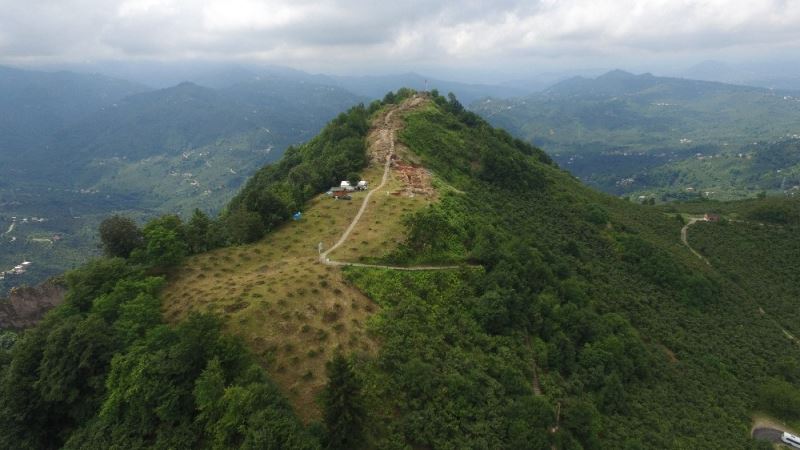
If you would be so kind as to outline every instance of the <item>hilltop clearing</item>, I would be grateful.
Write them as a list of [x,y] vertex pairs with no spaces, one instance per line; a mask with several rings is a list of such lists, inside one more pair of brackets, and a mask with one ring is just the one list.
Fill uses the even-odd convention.
[[[451,96],[402,90],[366,107],[360,105],[334,119],[318,136],[256,172],[216,219],[196,212],[188,222],[166,215],[140,229],[129,219],[115,217],[103,223],[106,257],[68,274],[66,300],[39,325],[18,337],[1,336],[0,445],[36,448],[150,447],[518,449],[665,448],[765,448],[751,437],[751,416],[763,411],[790,423],[800,408],[800,348],[780,330],[799,335],[792,318],[796,308],[797,203],[769,198],[742,204],[706,202],[680,204],[674,209],[634,204],[593,191],[556,166],[545,152],[490,126]],[[686,240],[710,265],[694,255],[680,239],[686,213],[697,217],[707,212],[749,222],[697,222]],[[368,183],[368,190],[337,191],[342,180]]]
[[[224,317],[227,330],[243,337],[285,391],[301,416],[308,420],[320,417],[316,400],[325,382],[323,366],[337,348],[350,352],[375,354],[377,341],[366,332],[368,318],[378,310],[378,306],[344,279],[340,269],[319,263],[319,246],[330,248],[341,239],[342,248],[330,256],[350,261],[382,257],[394,250],[406,237],[401,218],[435,201],[434,189],[428,187],[427,194],[388,195],[411,187],[403,176],[401,152],[393,153],[395,134],[403,126],[402,115],[424,104],[423,98],[414,97],[396,106],[389,106],[374,117],[367,137],[369,162],[361,177],[376,189],[367,192],[352,191],[352,200],[337,200],[326,194],[317,195],[303,207],[302,218],[281,226],[259,243],[217,250],[191,258],[172,278],[164,293],[165,314],[172,321],[181,321],[191,312],[214,312]],[[366,197],[375,192],[361,221],[353,222]],[[387,162],[393,162],[392,168],[385,170]],[[385,172],[386,183],[379,189]],[[343,234],[352,225],[352,232]]]

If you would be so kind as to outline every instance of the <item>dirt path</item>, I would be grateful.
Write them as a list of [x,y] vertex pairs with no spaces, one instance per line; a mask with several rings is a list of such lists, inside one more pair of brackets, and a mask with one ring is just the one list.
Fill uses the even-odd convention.
[[411,266],[407,267],[375,264],[368,264],[331,260],[328,256],[347,240],[366,210],[372,195],[384,188],[389,179],[391,168],[392,158],[395,153],[395,147],[396,133],[402,124],[398,121],[393,121],[392,116],[399,110],[415,106],[418,102],[414,99],[408,103],[395,107],[385,115],[383,125],[379,131],[380,135],[374,145],[379,147],[374,151],[381,155],[385,153],[384,171],[381,182],[378,186],[370,190],[364,198],[362,204],[353,220],[336,243],[319,255],[320,263],[331,266],[346,266],[411,271],[451,270],[463,267],[458,265],[438,266]]
[[[702,260],[708,265],[711,266],[710,262],[698,252],[692,248],[688,241],[688,230],[690,226],[700,221],[706,221],[706,219],[704,218],[695,217],[697,218],[689,218],[689,222],[681,229],[681,239],[684,245],[695,255]],[[800,339],[799,339],[784,328],[782,326],[777,320],[769,316],[761,306],[759,306],[758,310],[761,315],[770,319],[777,325],[784,335],[784,336],[795,344],[800,346]],[[730,222],[745,223],[745,221],[737,221],[739,220]]]
[[384,126],[380,131],[381,134],[380,141],[383,142],[388,139],[389,150],[384,165],[384,171],[380,185],[374,188],[367,193],[359,210],[353,220],[337,242],[328,249],[320,254],[320,261],[329,265],[348,265],[344,263],[335,264],[337,262],[328,260],[328,255],[335,250],[345,242],[359,221],[367,207],[370,199],[373,194],[383,188],[388,181],[389,177],[391,162],[391,158],[394,153],[395,132],[391,127],[391,117],[397,110],[392,110],[384,117]]
[[2,235],[5,235],[9,234],[14,230],[16,223],[16,222],[12,222],[10,226],[7,231]]
[[686,247],[696,256],[710,266],[710,262],[702,255],[694,249],[691,246],[688,241],[688,231],[689,227],[699,221],[706,221],[706,218],[689,218],[689,222],[681,229],[681,240]]
[[778,320],[766,313],[763,307],[759,306],[758,311],[761,315],[774,323],[782,332],[784,336],[796,345],[800,346],[800,340],[795,336],[784,328],[783,327]]
[[[542,391],[538,373],[538,368],[536,364],[535,358],[532,357],[531,361],[532,379],[532,388],[535,396],[542,396]],[[526,335],[525,339],[526,341],[526,345],[533,354],[532,346],[529,335]]]
[[[443,270],[451,270],[459,268],[463,266],[456,265],[442,266],[398,266],[360,263],[337,261],[327,259],[322,263],[332,266],[347,266],[369,268],[376,268],[406,271],[420,271]],[[474,267],[472,266],[464,265],[463,267]]]

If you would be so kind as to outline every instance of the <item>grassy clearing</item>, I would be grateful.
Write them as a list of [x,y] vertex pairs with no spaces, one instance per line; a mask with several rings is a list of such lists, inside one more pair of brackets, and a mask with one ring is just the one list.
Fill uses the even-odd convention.
[[280,384],[302,418],[307,421],[319,417],[319,408],[315,400],[325,381],[324,365],[336,348],[341,347],[346,351],[373,353],[377,347],[375,340],[366,333],[366,324],[369,316],[377,310],[377,306],[343,279],[340,269],[319,264],[316,250],[319,242],[331,245],[353,218],[365,193],[355,193],[352,201],[337,201],[321,195],[310,202],[301,221],[286,224],[256,244],[222,249],[190,258],[172,278],[164,293],[164,314],[170,321],[179,322],[191,312],[213,312],[223,317],[228,331],[244,338],[276,382]]
[[[330,258],[334,260],[356,262],[376,262],[394,251],[405,239],[407,231],[402,218],[438,201],[439,197],[434,189],[431,195],[409,195],[404,189],[408,187],[407,182],[397,170],[393,168],[386,186],[372,196],[370,203],[348,239],[335,251],[330,254]],[[372,164],[365,173],[365,177],[373,187],[379,184],[383,173],[382,158],[386,150],[376,152],[380,157],[372,159]],[[395,142],[396,162],[404,164],[421,164],[421,159],[400,142]],[[369,142],[372,149],[380,148],[381,144],[375,134]],[[405,121],[405,116],[395,116],[393,126],[398,129],[396,135],[403,126],[395,121]],[[429,108],[429,106],[416,106],[417,109]]]
[[383,189],[373,195],[367,208],[346,242],[330,255],[331,259],[344,261],[363,262],[375,261],[392,252],[406,238],[406,228],[403,222],[403,217],[429,205],[437,200],[436,198],[419,195],[412,197],[404,195],[399,196],[390,194],[400,190],[404,184],[392,170],[389,181]]
[[[351,201],[335,200],[322,194],[309,201],[300,221],[285,224],[256,244],[221,249],[190,258],[172,277],[164,293],[164,312],[169,321],[178,322],[192,312],[213,312],[223,317],[228,331],[243,337],[275,381],[280,384],[301,418],[307,421],[319,418],[320,410],[316,400],[325,382],[325,364],[338,346],[347,352],[375,354],[378,342],[367,332],[367,321],[379,307],[344,279],[340,268],[325,266],[318,262],[318,245],[328,248],[334,244],[353,219],[366,196],[366,192],[353,192]],[[388,194],[402,186],[401,181],[393,178],[384,191],[377,193],[350,238],[331,258],[356,261],[380,257],[393,249],[404,237],[403,215],[429,204],[434,198],[393,196]],[[379,186],[383,173],[382,159],[374,157],[362,176],[372,186]],[[368,139],[372,148],[376,148],[380,128],[375,128]],[[383,124],[383,111],[374,122]]]

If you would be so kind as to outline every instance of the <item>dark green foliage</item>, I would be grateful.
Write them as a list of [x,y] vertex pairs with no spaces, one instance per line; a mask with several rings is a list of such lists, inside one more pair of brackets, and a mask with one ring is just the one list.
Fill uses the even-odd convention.
[[[234,242],[248,242],[257,235],[259,229],[270,230],[287,219],[308,200],[315,195],[360,171],[366,163],[366,153],[365,138],[369,128],[369,113],[364,106],[360,105],[337,117],[313,140],[302,146],[289,148],[280,162],[263,168],[257,172],[231,202],[225,219],[234,227],[246,231],[233,238]],[[257,214],[260,224],[254,222],[253,213]]]
[[53,314],[33,331],[27,332],[14,348],[11,361],[4,371],[0,391],[4,400],[0,410],[0,426],[4,431],[0,445],[4,448],[49,448],[58,446],[68,434],[93,416],[104,394],[105,371],[117,347],[114,335],[108,324],[96,316],[69,315],[64,317]]
[[266,379],[257,367],[253,366],[247,371],[252,375],[243,377],[242,384],[231,385],[221,390],[219,370],[209,366],[211,373],[204,372],[198,382],[195,391],[197,406],[204,412],[197,418],[205,425],[205,433],[213,448],[237,448],[257,450],[263,449],[278,450],[288,448],[301,450],[319,448],[318,444],[303,428],[278,389]]
[[406,218],[406,223],[408,227],[408,236],[404,244],[394,258],[401,259],[408,261],[447,262],[464,256],[465,250],[463,243],[465,230],[464,218],[447,217],[448,212],[441,207],[429,207],[428,209],[418,212],[412,216]]
[[747,213],[747,218],[751,220],[767,222],[776,224],[787,225],[787,224],[800,225],[800,211],[796,208],[792,208],[791,204],[772,201],[754,208]]
[[15,332],[11,331],[0,331],[0,352],[5,351],[11,350],[18,339],[18,335]]
[[[366,381],[369,410],[382,412],[368,425],[369,441],[381,446],[405,444],[427,448],[506,448],[522,444],[497,430],[520,429],[525,422],[533,448],[689,448],[702,447],[712,440],[734,448],[750,446],[746,417],[757,407],[750,380],[771,370],[775,354],[796,352],[776,328],[755,317],[757,310],[739,288],[692,255],[680,242],[681,222],[653,207],[645,207],[605,197],[582,188],[573,177],[538,159],[535,151],[509,148],[495,153],[503,165],[506,151],[535,174],[536,188],[522,189],[503,175],[484,176],[481,155],[510,143],[491,130],[471,125],[448,111],[451,102],[437,100],[437,105],[408,115],[401,138],[441,180],[464,193],[446,193],[438,205],[408,218],[409,239],[402,247],[421,251],[400,251],[392,255],[393,263],[457,263],[466,259],[483,267],[459,273],[390,273],[352,268],[349,277],[382,306],[376,329],[383,341],[378,361],[357,366]],[[543,393],[541,399],[551,411],[562,405],[558,433],[545,431],[556,425],[554,418],[529,426],[513,406],[532,398],[532,364],[536,367]],[[785,278],[793,265],[794,244],[779,254],[786,262]]]
[[265,228],[263,222],[260,216],[257,212],[248,210],[242,207],[230,210],[224,220],[226,227],[225,232],[229,240],[233,243],[248,243],[257,241],[265,234]]
[[213,247],[214,238],[212,234],[212,221],[204,212],[199,209],[195,209],[190,220],[185,226],[185,231],[188,249],[190,253],[194,254],[204,252]]
[[608,211],[601,206],[593,203],[587,206],[584,218],[588,221],[597,225],[605,225],[609,220],[609,215]]
[[649,280],[664,287],[668,287],[681,296],[682,300],[688,304],[703,305],[712,302],[718,293],[718,287],[711,281],[702,275],[691,272],[683,266],[679,264],[668,254],[636,236],[625,236],[620,239],[622,246],[621,256],[623,260],[631,266],[632,270],[640,274]]
[[106,256],[127,258],[133,250],[142,245],[143,239],[142,232],[133,220],[123,216],[115,215],[103,220],[99,227],[99,233]]
[[[564,404],[562,414],[563,414],[562,423],[564,429],[569,431],[571,436],[579,442],[582,448],[589,449],[594,449],[601,448],[599,437],[602,428],[600,415],[593,403],[584,399],[575,399]],[[571,439],[565,439],[565,448],[572,448]]]
[[546,448],[549,441],[546,428],[552,425],[552,408],[546,399],[533,399],[522,338],[487,335],[473,316],[478,288],[485,281],[482,275],[471,272],[398,272],[352,269],[347,275],[380,304],[383,310],[376,330],[382,338],[382,348],[376,362],[360,368],[365,371],[365,396],[371,418],[366,428],[374,447],[387,446],[394,436],[400,441],[415,448],[527,448],[521,439],[543,444],[532,448]]
[[[175,328],[163,324],[158,293],[165,280],[144,275],[170,262],[169,252],[149,253],[126,260],[119,258],[98,260],[65,275],[69,290],[65,303],[50,313],[38,326],[25,332],[9,351],[4,348],[0,353],[0,448],[40,449],[45,448],[220,448],[281,449],[286,448],[313,449],[319,446],[296,419],[285,400],[237,339],[222,336],[219,321],[211,316],[193,316]],[[149,247],[160,234],[168,234],[173,246],[185,246],[183,227],[176,217],[168,216],[150,222],[144,232]]]
[[795,420],[800,419],[800,387],[786,381],[778,379],[770,379],[760,386],[757,394],[759,398],[759,404],[765,410],[781,418],[788,420]]
[[172,215],[167,215],[152,220],[145,225],[143,232],[145,243],[143,248],[136,251],[133,255],[137,261],[159,268],[166,268],[178,264],[189,252],[187,241],[186,231],[179,217]]
[[[377,356],[335,357],[330,367],[323,436],[330,448],[574,448],[653,448],[756,447],[748,435],[748,415],[758,408],[795,420],[800,374],[797,349],[782,330],[800,336],[795,319],[799,285],[796,230],[790,223],[779,226],[734,221],[693,225],[689,240],[713,263],[708,267],[679,243],[682,222],[674,219],[678,211],[620,201],[588,190],[549,161],[542,152],[490,127],[464,110],[456,100],[436,96],[432,105],[408,114],[401,139],[434,173],[442,201],[407,218],[408,240],[390,257],[399,264],[468,262],[480,266],[446,271],[400,271],[352,267],[346,270],[347,279],[381,306],[368,324],[381,345]],[[144,448],[314,448],[319,446],[292,414],[284,399],[237,340],[223,335],[218,321],[208,316],[195,316],[173,328],[160,322],[158,290],[164,280],[152,276],[170,253],[146,252],[153,244],[173,243],[184,254],[205,247],[188,230],[210,230],[209,242],[218,238],[217,231],[248,223],[233,241],[251,240],[283,221],[309,197],[361,168],[336,155],[362,154],[368,114],[381,106],[374,103],[368,111],[357,107],[310,144],[289,151],[285,161],[256,175],[219,221],[209,224],[200,216],[184,226],[175,216],[158,219],[145,227],[145,243],[136,258],[103,260],[66,276],[71,290],[67,301],[36,328],[25,333],[8,353],[1,352],[0,446],[20,448]],[[706,201],[686,207],[727,212],[730,205]],[[738,217],[772,200],[768,198],[743,205]]]
[[551,160],[543,151],[512,137],[506,132],[493,128],[472,113],[460,108],[458,104],[437,96],[433,101],[441,107],[427,109],[407,118],[408,126],[401,134],[401,139],[427,160],[426,164],[438,174],[447,178],[463,180],[465,176],[470,178],[476,176],[488,182],[504,188],[520,191],[543,188],[544,182],[541,170],[535,162],[552,164]]
[[193,316],[173,330],[163,325],[152,327],[146,336],[138,341],[125,353],[115,356],[107,380],[108,392],[95,420],[85,429],[75,434],[67,444],[67,448],[106,447],[113,444],[124,447],[150,447],[195,448],[199,446],[218,448],[316,448],[314,443],[295,419],[281,395],[249,357],[239,342],[221,335],[218,321],[208,316]]
[[[98,414],[98,420],[91,425],[91,433],[98,438],[127,447],[146,445],[192,447],[201,433],[191,420],[194,415],[193,382],[205,367],[207,360],[227,350],[226,345],[219,341],[218,326],[212,319],[200,316],[191,318],[175,330],[162,326],[153,328],[143,340],[136,343],[127,353],[116,356],[110,369],[107,381],[108,394]],[[194,440],[186,440],[194,435]]]
[[93,261],[78,269],[67,273],[65,279],[69,289],[65,301],[67,306],[83,311],[89,310],[96,298],[111,291],[119,281],[131,275],[134,269],[121,259],[115,258],[113,259],[101,259]]
[[335,450],[354,450],[360,447],[363,441],[363,425],[366,414],[361,396],[361,383],[347,359],[342,354],[337,352],[326,367],[328,380],[323,398],[324,414],[324,422],[326,431],[325,448]]

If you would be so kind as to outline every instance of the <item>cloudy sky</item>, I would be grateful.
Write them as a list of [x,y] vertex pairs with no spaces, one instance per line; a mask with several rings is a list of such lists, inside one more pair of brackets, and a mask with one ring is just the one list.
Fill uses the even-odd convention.
[[756,57],[795,58],[800,57],[800,0],[494,0],[490,1],[392,0],[0,0],[0,63],[22,65],[121,60],[230,60],[279,64],[314,71],[350,73],[408,70],[499,72],[510,74],[584,67],[625,67],[687,65],[707,59],[741,61]]

